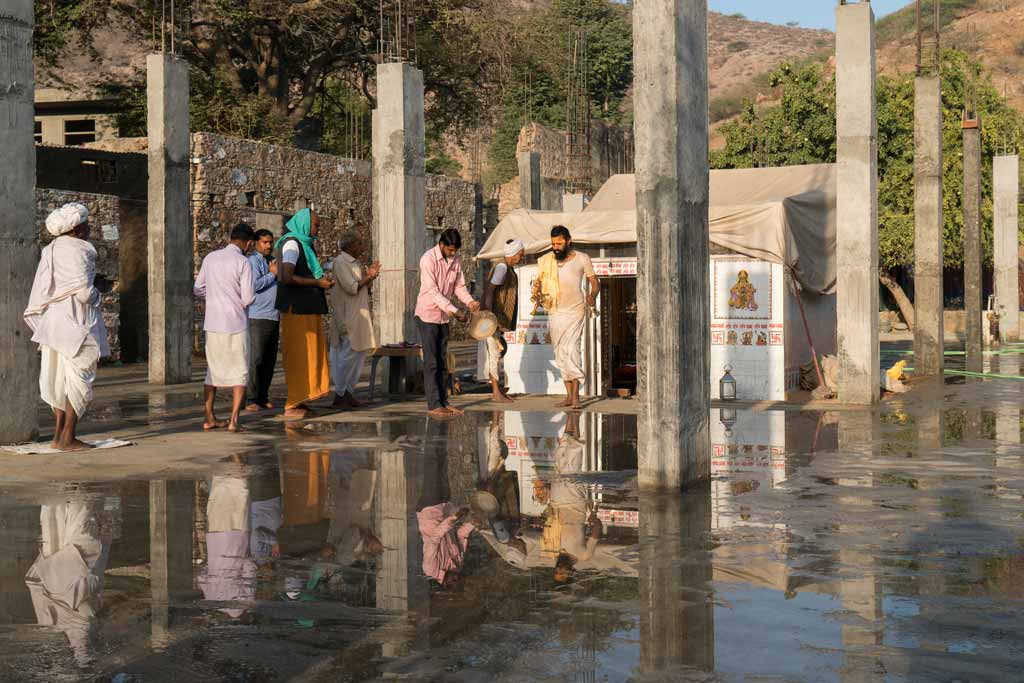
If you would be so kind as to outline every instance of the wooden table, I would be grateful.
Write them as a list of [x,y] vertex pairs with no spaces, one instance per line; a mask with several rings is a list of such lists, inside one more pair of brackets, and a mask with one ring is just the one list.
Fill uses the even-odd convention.
[[371,364],[369,384],[369,401],[373,400],[376,387],[376,374],[378,364],[383,357],[389,359],[388,382],[388,394],[398,394],[403,401],[406,397],[406,382],[404,382],[406,371],[406,359],[422,358],[422,351],[420,345],[410,346],[388,346],[380,347],[371,357]]

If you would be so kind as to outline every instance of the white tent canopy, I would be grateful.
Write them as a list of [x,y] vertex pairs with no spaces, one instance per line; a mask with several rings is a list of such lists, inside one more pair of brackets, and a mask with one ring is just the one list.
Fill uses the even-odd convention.
[[[710,175],[710,242],[739,253],[789,266],[805,289],[819,293],[832,293],[836,280],[835,242],[836,238],[836,168],[834,164],[823,164],[772,168],[713,170]],[[505,241],[515,238],[523,240],[530,255],[542,252],[550,247],[550,229],[555,225],[566,225],[577,244],[636,243],[635,176],[617,174],[608,180],[583,212],[573,213],[516,210],[505,217],[492,232],[477,259],[501,258]]]

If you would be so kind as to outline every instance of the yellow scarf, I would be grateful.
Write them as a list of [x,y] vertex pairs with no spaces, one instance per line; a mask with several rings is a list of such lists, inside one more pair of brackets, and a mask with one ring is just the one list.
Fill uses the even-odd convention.
[[557,304],[559,293],[559,282],[558,265],[554,252],[550,252],[538,259],[538,275],[541,285],[542,304],[545,311],[549,313],[553,311]]

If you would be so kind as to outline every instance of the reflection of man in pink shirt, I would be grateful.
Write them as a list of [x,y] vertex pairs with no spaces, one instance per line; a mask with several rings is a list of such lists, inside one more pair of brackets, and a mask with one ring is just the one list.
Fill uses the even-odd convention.
[[419,266],[421,283],[415,313],[423,354],[424,388],[428,404],[428,414],[439,419],[462,414],[461,410],[448,406],[447,395],[446,359],[450,315],[463,320],[468,317],[451,302],[454,295],[471,311],[478,311],[480,306],[469,293],[457,253],[461,246],[461,236],[457,230],[447,229],[440,234],[438,245],[428,251],[421,257]]
[[477,529],[470,520],[459,524],[459,520],[465,516],[459,514],[451,503],[441,503],[436,505],[427,507],[417,513],[419,527],[423,542],[423,572],[445,586],[451,585],[458,577],[470,534]]

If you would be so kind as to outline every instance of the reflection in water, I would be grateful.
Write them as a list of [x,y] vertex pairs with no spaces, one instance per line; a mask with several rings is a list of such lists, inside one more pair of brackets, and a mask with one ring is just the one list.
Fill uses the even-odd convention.
[[[4,488],[1,536],[16,551],[19,538],[43,538],[38,558],[15,551],[0,566],[4,652],[29,623],[57,627],[64,652],[104,680],[128,673],[153,681],[182,676],[196,680],[602,680],[739,680],[904,681],[947,680],[946,670],[965,680],[1011,680],[1024,656],[1020,588],[1019,506],[1024,478],[1019,445],[1020,405],[1005,391],[972,423],[967,404],[897,403],[881,423],[868,412],[805,413],[737,411],[735,415],[712,414],[713,475],[710,487],[676,496],[639,494],[636,485],[635,418],[587,414],[484,413],[445,423],[420,420],[290,430],[283,443],[219,462],[202,480],[118,484],[118,495]],[[48,667],[68,667],[54,652],[26,664],[24,680],[53,680]],[[75,561],[72,579],[48,584],[48,564],[64,556]],[[947,427],[937,450],[930,431],[937,414]],[[989,391],[966,382],[945,391]],[[7,596],[14,585],[25,607]]]
[[40,511],[41,540],[39,554],[25,575],[25,583],[28,587],[39,625],[55,627],[66,635],[78,666],[87,666],[93,660],[93,641],[100,604],[103,579],[112,540],[110,521],[105,519],[102,498],[77,493],[63,503],[42,505]]
[[711,525],[710,491],[698,490],[678,496],[640,494],[640,543],[639,586],[641,610],[640,648],[642,673],[649,677],[661,676],[678,679],[689,670],[712,671],[715,667],[715,630],[711,556],[708,547]]

